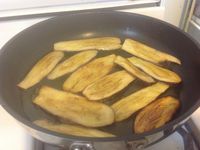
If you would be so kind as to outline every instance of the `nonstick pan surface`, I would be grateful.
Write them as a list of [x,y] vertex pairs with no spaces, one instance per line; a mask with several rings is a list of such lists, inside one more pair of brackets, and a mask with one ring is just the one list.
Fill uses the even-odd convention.
[[[0,97],[2,106],[14,117],[23,124],[36,130],[64,138],[80,140],[103,140],[107,141],[114,140],[135,139],[143,136],[150,135],[159,131],[173,127],[190,116],[192,112],[199,107],[200,87],[200,52],[199,45],[186,34],[175,27],[164,22],[152,18],[130,13],[112,12],[98,12],[94,13],[88,13],[67,15],[50,19],[37,24],[25,30],[17,35],[3,47],[0,56]],[[61,89],[62,82],[67,78],[67,75],[57,80],[49,81],[45,79],[40,83],[26,91],[22,90],[16,86],[23,78],[33,65],[44,55],[53,50],[53,43],[58,41],[97,37],[101,37],[103,36],[115,36],[121,38],[123,42],[125,38],[130,38],[135,39],[150,46],[175,56],[181,60],[182,64],[181,66],[168,63],[164,64],[166,67],[178,73],[182,79],[182,83],[173,86],[163,95],[171,95],[179,99],[181,103],[181,106],[179,110],[171,121],[162,127],[143,134],[132,134],[132,128],[134,117],[134,115],[127,120],[99,129],[116,134],[119,137],[113,138],[87,138],[63,135],[38,127],[31,122],[37,119],[46,118],[53,120],[57,119],[33,105],[32,101],[41,85],[49,85]],[[108,104],[112,103],[117,99],[119,99],[139,89],[148,85],[136,79],[129,87],[112,97]],[[132,56],[120,50],[115,51],[99,52],[98,57],[110,54],[118,54],[127,57]],[[72,56],[75,52],[65,52],[65,58]],[[120,68],[116,68],[118,71]]]

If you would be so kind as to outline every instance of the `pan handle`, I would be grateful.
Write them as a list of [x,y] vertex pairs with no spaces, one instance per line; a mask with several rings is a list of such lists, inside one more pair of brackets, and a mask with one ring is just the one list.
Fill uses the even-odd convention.
[[96,150],[93,145],[92,143],[88,142],[73,142],[70,146],[69,150]]

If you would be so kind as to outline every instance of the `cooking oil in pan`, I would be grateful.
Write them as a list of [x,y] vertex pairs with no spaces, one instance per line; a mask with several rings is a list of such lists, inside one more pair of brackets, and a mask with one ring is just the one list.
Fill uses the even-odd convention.
[[[42,85],[46,85],[54,88],[62,90],[62,85],[66,79],[71,75],[69,74],[54,80],[50,80],[46,79],[43,80],[38,84],[28,90],[24,91],[22,94],[23,105],[24,111],[27,117],[30,121],[34,121],[38,119],[45,119],[64,122],[68,122],[68,121],[61,119],[58,118],[46,112],[37,106],[32,103],[32,101],[37,95],[39,90]],[[104,103],[108,105],[110,105],[119,100],[129,95],[138,90],[150,85],[138,79],[129,84],[126,88],[110,97],[103,100],[101,101]],[[101,130],[106,131],[112,133],[116,135],[124,135],[133,134],[129,131],[132,131],[132,128],[136,113],[132,115],[132,116],[125,120],[120,122],[114,123],[111,125],[104,127],[100,128]],[[116,50],[112,51],[99,51],[97,56],[95,57],[101,57],[112,54],[120,55],[124,57],[129,57],[133,56],[129,54],[120,50]],[[172,87],[159,97],[169,95],[176,97],[177,99],[179,96],[180,87],[178,86],[170,86]],[[113,72],[120,70],[122,70],[122,68],[116,65],[112,71]],[[66,53],[65,59],[75,54],[74,52],[68,52],[70,53]],[[176,70],[176,68],[172,68],[170,64],[165,64],[166,67],[172,70]]]

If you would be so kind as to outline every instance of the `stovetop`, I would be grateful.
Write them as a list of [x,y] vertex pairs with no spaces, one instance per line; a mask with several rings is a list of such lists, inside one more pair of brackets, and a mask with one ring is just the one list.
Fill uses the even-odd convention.
[[[196,137],[191,133],[195,132],[195,131],[191,129],[191,120],[188,121],[188,122],[181,127],[177,128],[177,130],[166,138],[162,140],[157,143],[152,145],[145,148],[138,147],[138,149],[151,150],[198,150],[200,149],[199,144],[198,142],[197,144]],[[69,148],[65,148],[56,146],[41,142],[35,139],[34,140],[33,150],[69,150]],[[116,143],[111,143],[110,146],[111,146],[109,150],[128,150],[125,145],[126,144],[122,144],[116,145]],[[104,146],[102,145],[96,145],[95,150],[102,150]],[[75,148],[74,150],[76,150]],[[77,150],[79,150],[78,148]]]
[[[184,148],[184,144],[182,139],[180,135],[178,133],[174,133],[174,134],[170,136],[164,140],[158,143],[147,148],[144,149],[146,150],[185,150]],[[69,150],[69,148],[62,148],[55,146],[43,143],[35,139],[34,144],[34,149],[37,150]],[[114,150],[127,150],[124,145],[113,145],[116,143],[112,143],[114,144],[110,146],[112,147],[116,147],[112,150],[116,149]],[[104,146],[100,146],[96,147],[96,150],[102,150],[102,147]],[[199,149],[194,149],[197,150]]]

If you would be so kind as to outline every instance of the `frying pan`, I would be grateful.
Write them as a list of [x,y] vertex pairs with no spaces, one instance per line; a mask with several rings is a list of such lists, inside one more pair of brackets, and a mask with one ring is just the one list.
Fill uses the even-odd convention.
[[[150,144],[163,137],[168,133],[173,131],[178,126],[185,122],[192,113],[199,107],[200,101],[200,48],[198,44],[185,33],[173,26],[162,21],[148,17],[132,13],[112,12],[86,12],[88,13],[65,15],[47,20],[32,26],[23,31],[10,40],[2,49],[0,55],[0,96],[1,104],[6,111],[10,114],[35,137],[45,142],[58,145],[68,146],[75,142],[105,142],[132,141],[147,141],[146,145]],[[60,79],[55,83],[44,79],[41,83],[26,91],[22,90],[16,86],[23,78],[32,66],[43,56],[53,49],[53,43],[64,40],[69,40],[96,37],[101,37],[104,36],[114,36],[119,37],[123,40],[126,38],[130,38],[135,39],[150,46],[178,57],[181,61],[183,65],[170,64],[169,67],[180,75],[182,79],[182,83],[176,86],[172,87],[174,93],[169,91],[168,94],[171,94],[177,97],[181,103],[181,107],[174,117],[172,121],[157,129],[141,134],[132,134],[132,129],[133,117],[116,125],[115,124],[108,127],[102,128],[102,130],[111,132],[119,136],[112,138],[87,138],[61,134],[44,129],[33,124],[32,121],[39,118],[46,118],[51,119],[50,116],[32,104],[32,100],[35,95],[34,95],[42,84],[53,85],[58,88],[66,77]],[[130,55],[120,52],[110,51],[105,53],[119,53],[126,57]],[[67,58],[75,53],[66,53]],[[126,91],[126,90],[119,94],[123,95]],[[141,83],[134,83],[139,85]]]

